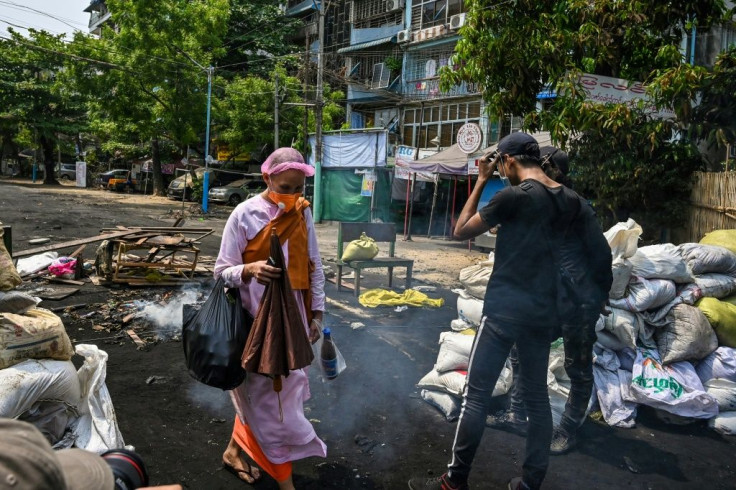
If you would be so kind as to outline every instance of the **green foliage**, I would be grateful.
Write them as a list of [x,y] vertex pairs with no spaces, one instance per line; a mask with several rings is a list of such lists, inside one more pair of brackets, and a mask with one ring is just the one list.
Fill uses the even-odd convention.
[[[465,81],[478,83],[491,116],[500,119],[512,114],[524,117],[524,127],[529,130],[548,129],[557,142],[568,147],[575,158],[573,179],[583,194],[594,199],[599,209],[608,210],[607,217],[620,219],[632,214],[654,227],[676,225],[683,216],[681,208],[689,195],[691,173],[703,165],[692,141],[703,134],[728,139],[724,126],[734,127],[733,111],[720,115],[717,104],[725,104],[732,111],[734,87],[729,61],[722,61],[717,74],[683,64],[679,48],[683,34],[691,29],[690,19],[696,18],[698,32],[702,32],[719,19],[725,8],[721,0],[681,0],[666,2],[603,0],[558,0],[547,2],[524,0],[497,3],[490,0],[468,0],[467,21],[457,46],[455,67],[440,71],[443,90]],[[677,119],[657,119],[640,104],[594,104],[588,101],[579,80],[582,72],[649,83],[653,103],[659,108],[674,109]],[[541,113],[536,112],[537,94],[547,87],[556,90],[557,97],[548,109]],[[701,96],[708,106],[694,107],[695,96]]]

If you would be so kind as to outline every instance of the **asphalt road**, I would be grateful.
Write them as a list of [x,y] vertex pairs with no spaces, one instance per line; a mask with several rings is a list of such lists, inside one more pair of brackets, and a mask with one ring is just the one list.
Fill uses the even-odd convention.
[[[445,297],[446,305],[437,309],[410,309],[401,313],[387,308],[369,310],[361,307],[348,291],[338,293],[333,284],[328,284],[329,309],[327,321],[349,368],[335,381],[323,382],[315,369],[310,373],[312,397],[307,404],[308,416],[329,448],[327,460],[311,459],[295,462],[294,469],[297,489],[404,489],[409,476],[440,474],[448,461],[455,426],[420,399],[415,383],[435,364],[438,338],[455,316],[455,295],[444,287],[431,295]],[[96,343],[109,354],[107,381],[124,439],[142,455],[156,484],[179,482],[187,488],[207,490],[249,487],[221,469],[221,455],[231,431],[234,414],[227,393],[194,382],[186,372],[179,340],[153,341],[141,351],[124,335],[119,335],[116,315],[108,315],[110,332],[92,329],[107,308],[129,301],[157,298],[167,290],[98,287],[88,284],[78,293],[61,301],[43,301],[44,308],[85,302],[88,306],[63,317],[70,336],[77,342]],[[636,429],[614,429],[589,421],[582,428],[579,450],[552,459],[544,489],[636,489],[733,488],[736,478],[735,440],[721,437],[700,423],[686,426],[666,425],[646,410],[641,410]],[[29,248],[27,239],[50,236],[56,241],[95,236],[100,228],[121,225],[167,225],[173,221],[169,210],[178,209],[178,204],[158,201],[154,204],[103,199],[99,192],[77,192],[73,187],[50,190],[37,186],[10,185],[0,180],[0,221],[13,226],[15,249]],[[502,432],[486,430],[471,478],[471,488],[486,489],[504,488],[509,478],[519,475],[524,439]],[[220,243],[217,232],[202,243],[203,254],[216,255]],[[196,224],[221,229],[228,210],[220,207],[217,216]],[[254,488],[275,489],[278,485],[266,477]],[[350,324],[359,320],[366,326],[352,330]],[[83,318],[94,311],[98,320]]]

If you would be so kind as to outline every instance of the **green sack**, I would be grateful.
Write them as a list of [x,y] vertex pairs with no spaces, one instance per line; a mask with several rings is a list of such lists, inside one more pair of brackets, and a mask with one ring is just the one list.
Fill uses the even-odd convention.
[[342,262],[349,262],[359,260],[371,260],[377,255],[379,250],[377,245],[373,239],[369,237],[363,232],[360,238],[352,241],[347,245],[341,258]]
[[729,250],[732,252],[736,253],[736,229],[730,229],[726,230],[716,230],[706,234],[700,241],[701,244],[720,246]]
[[718,339],[719,345],[734,348],[736,348],[736,305],[713,298],[707,297],[696,302],[696,306],[704,313],[714,330]]

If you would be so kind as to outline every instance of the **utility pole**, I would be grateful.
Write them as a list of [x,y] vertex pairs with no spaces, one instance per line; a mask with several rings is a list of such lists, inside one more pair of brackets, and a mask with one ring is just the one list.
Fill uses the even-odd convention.
[[316,124],[315,145],[315,165],[314,188],[314,219],[317,223],[321,222],[322,207],[321,203],[322,195],[321,168],[322,161],[322,129],[323,107],[323,82],[324,60],[324,45],[325,41],[324,36],[325,0],[319,0],[319,11],[318,30],[319,44],[316,89],[315,124]]
[[279,149],[279,76],[278,71],[275,75],[274,86],[274,150]]
[[[309,55],[309,34],[307,31],[306,38],[306,43],[304,57],[304,71],[303,94],[304,102],[308,101],[307,100],[309,73],[309,64],[310,60]],[[308,130],[308,111],[305,106],[303,121],[304,152],[306,152],[309,145]]]
[[208,90],[206,116],[206,130],[205,153],[205,170],[203,178],[203,185],[202,208],[204,213],[208,213],[208,199],[209,177],[208,166],[211,159],[209,154],[210,134],[211,91],[212,85],[212,77],[214,69],[211,65],[206,69],[208,77]]

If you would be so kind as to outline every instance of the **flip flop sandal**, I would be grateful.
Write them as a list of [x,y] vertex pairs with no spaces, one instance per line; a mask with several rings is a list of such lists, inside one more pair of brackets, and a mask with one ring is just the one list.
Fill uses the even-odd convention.
[[[238,479],[250,484],[254,484],[260,480],[261,476],[256,477],[253,473],[254,468],[258,467],[250,464],[251,463],[245,462],[249,469],[243,469],[239,470],[235,468],[230,464],[223,461],[222,464],[224,469],[238,477]],[[242,473],[246,475],[253,480],[249,482],[241,477]]]

